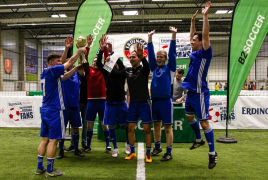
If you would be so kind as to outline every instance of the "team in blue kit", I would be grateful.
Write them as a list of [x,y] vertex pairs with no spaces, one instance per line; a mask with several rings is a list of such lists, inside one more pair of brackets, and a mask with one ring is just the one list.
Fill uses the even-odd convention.
[[[65,131],[68,121],[72,128],[72,149],[77,156],[84,157],[84,152],[91,152],[91,141],[93,134],[93,127],[97,112],[102,123],[106,144],[106,153],[111,153],[113,157],[119,157],[119,152],[116,139],[115,126],[118,123],[126,126],[126,134],[127,140],[125,153],[129,154],[124,160],[129,160],[136,158],[135,145],[135,131],[136,125],[141,117],[145,136],[146,150],[145,162],[152,163],[152,157],[157,155],[162,152],[161,143],[161,127],[164,126],[166,137],[166,151],[160,161],[169,161],[174,158],[172,154],[173,138],[173,115],[174,109],[172,101],[173,94],[172,90],[172,86],[176,70],[176,38],[177,28],[170,26],[171,38],[168,52],[161,50],[155,53],[154,49],[153,40],[154,30],[148,33],[148,60],[144,57],[143,46],[138,43],[135,50],[130,53],[130,59],[131,67],[126,68],[120,59],[117,60],[115,66],[109,73],[102,63],[102,57],[104,53],[105,62],[109,62],[114,53],[112,49],[112,44],[107,41],[108,37],[103,34],[100,40],[100,50],[97,57],[93,59],[92,67],[87,63],[76,66],[73,65],[79,57],[82,52],[86,53],[87,58],[90,47],[81,48],[70,58],[66,59],[68,50],[73,44],[73,38],[67,38],[65,42],[66,49],[62,55],[58,53],[51,53],[47,58],[48,64],[48,68],[43,71],[40,76],[43,93],[42,107],[40,108],[41,118],[41,130],[40,135],[42,139],[38,149],[38,164],[35,174],[41,174],[45,173],[46,177],[62,176],[65,173],[59,171],[54,168],[54,162],[56,155],[57,144],[59,141],[59,154],[56,158],[60,159],[64,157],[64,145]],[[202,32],[196,32],[195,23],[195,18],[198,11],[192,16],[190,31],[190,39],[192,51],[190,58],[189,68],[181,87],[188,90],[185,105],[185,110],[186,118],[195,133],[195,141],[189,150],[193,150],[207,143],[209,148],[209,169],[213,169],[216,165],[217,161],[217,153],[214,146],[214,133],[208,122],[209,112],[209,103],[210,97],[208,85],[206,80],[210,64],[213,57],[212,50],[209,38],[209,31],[208,12],[211,6],[210,0],[202,10],[203,20],[203,27]],[[79,107],[80,85],[81,77],[85,77],[87,84],[82,87],[87,87],[87,113],[83,115],[88,122],[87,139],[82,141],[83,148],[83,153],[78,149],[79,137],[79,129],[82,125]],[[130,96],[130,101],[127,106],[125,95],[125,84],[126,80]],[[148,78],[151,70],[152,74],[151,91],[151,96],[149,95],[148,84]],[[154,129],[154,147],[151,152],[152,136],[151,125],[152,121]],[[47,154],[47,167],[43,167],[43,160],[46,152]],[[203,130],[206,140],[202,139],[200,128],[200,124]],[[113,152],[109,144],[110,137],[114,147]],[[91,34],[89,39],[93,41]]]

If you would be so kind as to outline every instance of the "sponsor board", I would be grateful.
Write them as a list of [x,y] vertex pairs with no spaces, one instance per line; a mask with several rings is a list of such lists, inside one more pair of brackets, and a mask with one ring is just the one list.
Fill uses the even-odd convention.
[[21,100],[23,101],[18,101],[8,102],[8,113],[9,119],[13,121],[17,121],[29,119],[34,119],[34,114],[33,101],[31,100]]
[[[176,41],[176,55],[177,53],[176,59],[183,58],[188,58],[190,55],[192,51],[190,41],[190,39],[186,38],[177,38]],[[160,50],[164,50],[168,52],[171,39],[172,38],[160,38],[159,42],[159,48]]]
[[136,50],[136,46],[138,42],[139,43],[142,44],[144,48],[144,52],[143,54],[146,59],[148,55],[148,44],[145,40],[141,38],[135,37],[136,38],[132,38],[128,40],[127,40],[124,46],[124,54],[127,59],[130,60],[130,53],[135,50]]
[[[227,102],[225,101],[210,101],[209,112],[209,120],[210,120],[214,122],[219,122],[224,121],[226,120],[227,108]],[[234,109],[233,109],[230,115],[230,120],[235,120],[235,114]]]

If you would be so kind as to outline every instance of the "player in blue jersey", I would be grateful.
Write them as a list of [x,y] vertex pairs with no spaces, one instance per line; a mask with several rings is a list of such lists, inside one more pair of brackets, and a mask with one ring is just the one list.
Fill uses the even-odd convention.
[[[150,69],[153,73],[153,76],[151,84],[152,113],[153,117],[154,125],[154,131],[155,145],[154,149],[150,155],[154,156],[162,152],[161,143],[161,127],[163,122],[166,134],[167,149],[161,161],[167,161],[173,158],[171,153],[173,141],[173,133],[172,129],[173,119],[173,110],[171,84],[173,84],[173,81],[176,69],[176,37],[177,29],[170,26],[169,28],[172,33],[172,38],[170,44],[168,56],[170,58],[167,58],[167,51],[163,50],[158,51],[155,59],[154,47],[152,41],[152,37],[155,32],[155,30],[148,33],[148,52]],[[168,65],[165,64],[168,59]]]
[[[187,96],[185,104],[185,108],[186,118],[190,124],[195,134],[196,138],[195,142],[190,149],[194,149],[206,143],[201,137],[200,128],[199,123],[200,122],[202,128],[209,146],[209,169],[214,168],[217,162],[217,154],[214,147],[214,134],[212,129],[209,124],[208,120],[209,116],[209,103],[210,95],[206,80],[207,75],[211,60],[213,58],[211,45],[209,38],[209,31],[208,12],[211,6],[211,2],[210,1],[206,3],[206,7],[202,9],[203,19],[203,33],[196,33],[195,24],[195,18],[198,12],[198,11],[194,14],[191,21],[190,36],[190,40],[192,49],[192,53],[190,56],[190,62],[188,71],[183,83],[182,82],[182,87],[188,90]],[[195,119],[196,115],[199,121],[199,122]]]
[[[65,127],[67,126],[68,122],[69,122],[72,128],[72,139],[74,143],[74,154],[81,157],[85,157],[85,155],[78,149],[79,137],[79,127],[82,127],[81,120],[79,106],[79,98],[80,88],[79,90],[81,76],[83,76],[84,72],[84,70],[80,68],[78,71],[73,74],[70,78],[65,81],[63,81],[65,97],[66,101],[66,108],[64,112]],[[64,63],[69,60],[66,60],[67,53],[70,47],[72,47],[73,43],[74,42],[72,37],[70,37],[65,39],[65,50],[62,56],[62,63]],[[64,143],[64,139],[60,139],[62,140],[59,140],[59,150],[60,148],[59,154],[56,159],[60,159],[64,157],[64,149],[63,151]],[[70,71],[70,69],[67,70]]]
[[[74,64],[81,52],[86,52],[86,48],[80,48],[70,59],[69,61],[64,64],[61,63],[61,54],[57,53],[50,53],[47,59],[48,63],[48,68],[43,71],[40,76],[41,80],[41,84],[43,92],[43,97],[42,106],[40,110],[41,114],[42,123],[41,124],[41,131],[40,135],[42,138],[41,142],[38,148],[38,166],[35,173],[37,174],[41,174],[46,172],[46,177],[52,177],[64,175],[64,173],[57,171],[54,167],[54,162],[56,154],[56,150],[57,144],[59,139],[65,138],[65,129],[63,113],[65,109],[64,98],[64,92],[62,88],[62,80],[65,80],[71,77],[77,70],[79,66],[64,74],[64,70],[69,69]],[[43,160],[46,150],[47,152],[47,169],[43,165]]]

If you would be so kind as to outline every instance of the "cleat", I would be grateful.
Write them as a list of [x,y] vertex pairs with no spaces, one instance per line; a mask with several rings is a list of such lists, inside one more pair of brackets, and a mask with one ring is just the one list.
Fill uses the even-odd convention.
[[146,155],[146,163],[151,163],[152,161],[151,154],[149,153],[147,154]]
[[162,161],[168,161],[172,159],[172,154],[170,153],[165,153],[161,160]]
[[64,150],[60,150],[58,155],[57,158],[58,159],[62,159],[64,156]]
[[112,150],[111,147],[106,147],[106,153],[108,154],[112,154]]
[[216,165],[217,161],[217,154],[215,151],[215,155],[213,155],[209,154],[209,167],[208,165],[209,169],[213,169]]
[[76,155],[80,157],[85,157],[85,156],[80,150],[76,149],[74,152],[74,155]]
[[52,177],[61,176],[65,174],[64,172],[60,172],[55,169],[53,171],[49,173],[50,172],[46,172],[45,176],[48,177]]
[[201,138],[201,142],[196,142],[196,139],[194,143],[190,148],[190,150],[192,150],[204,145],[205,145],[205,141],[202,139]]
[[91,147],[85,147],[84,149],[84,153],[85,151],[86,153],[91,152]]
[[66,148],[64,152],[74,152],[75,149],[73,145],[69,145],[71,146],[67,149]]
[[129,154],[126,158],[125,156],[125,160],[129,160],[135,158],[136,157],[136,153],[133,153]]
[[119,152],[118,148],[117,149],[113,149],[115,150],[112,152],[112,157],[118,157]]
[[130,154],[131,153],[131,149],[129,144],[125,143],[126,150],[125,151],[126,154]]
[[155,156],[160,153],[162,152],[162,148],[161,147],[158,149],[153,149],[152,153],[151,151],[151,156]]
[[85,152],[86,146],[85,144],[82,144],[82,152]]
[[39,175],[45,173],[46,172],[46,168],[44,167],[42,170],[37,167],[36,172],[35,170],[35,174]]

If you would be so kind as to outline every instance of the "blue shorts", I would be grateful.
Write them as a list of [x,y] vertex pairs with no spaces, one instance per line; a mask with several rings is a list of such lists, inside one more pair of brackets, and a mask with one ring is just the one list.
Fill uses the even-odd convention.
[[80,112],[78,107],[67,107],[65,111],[64,112],[65,128],[67,125],[69,121],[71,125],[71,127],[76,128],[80,127],[82,126],[81,121]]
[[105,112],[104,123],[102,124],[107,125],[116,125],[116,117],[121,125],[126,124],[127,115],[128,111],[128,108],[126,102],[122,101],[124,102],[106,102]]
[[168,98],[164,99],[153,99],[152,102],[152,109],[153,121],[156,122],[160,122],[162,121],[164,125],[173,125],[173,115],[174,109],[172,101],[172,99]]
[[88,101],[87,111],[86,116],[86,121],[93,122],[95,121],[97,113],[98,113],[99,120],[102,121],[103,121],[104,117],[105,107],[105,101],[101,102]]
[[43,137],[49,137],[49,139],[64,139],[65,137],[65,128],[63,111],[51,111],[46,109],[42,109],[40,110],[41,114],[41,121],[42,119],[41,125],[41,129],[40,136]]
[[187,94],[185,105],[185,113],[191,115],[196,115],[199,121],[205,121],[209,119],[209,106],[210,94],[209,92],[201,93],[196,93],[188,91]]
[[151,124],[152,122],[152,116],[151,105],[150,100],[146,100],[144,101],[130,101],[129,106],[127,118],[127,122],[130,123],[137,123],[139,119],[139,116],[142,120],[142,123],[145,124]]

